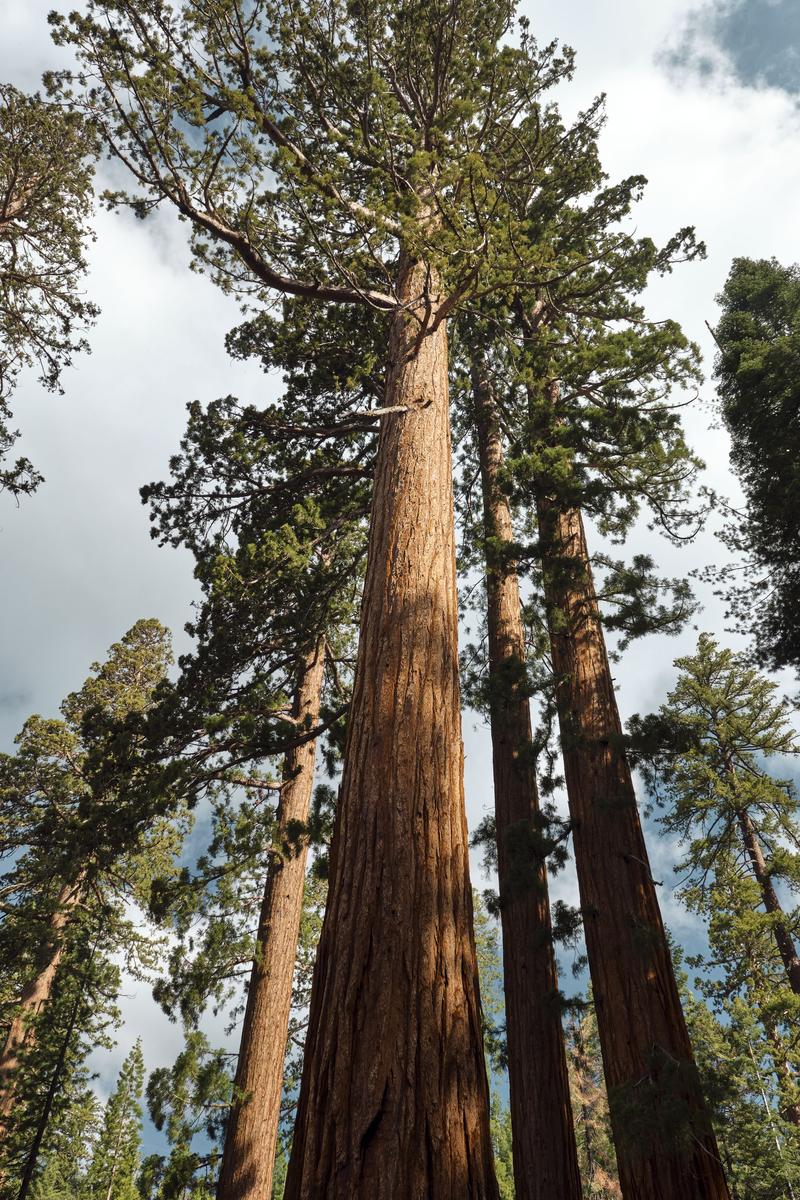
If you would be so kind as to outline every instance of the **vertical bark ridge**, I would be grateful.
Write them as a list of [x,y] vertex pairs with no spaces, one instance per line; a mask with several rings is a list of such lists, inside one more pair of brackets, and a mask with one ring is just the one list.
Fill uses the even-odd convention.
[[[273,859],[269,865],[259,920],[256,949],[245,1010],[234,1087],[234,1100],[226,1128],[222,1162],[217,1189],[218,1200],[270,1200],[279,1121],[286,1039],[291,1005],[292,985],[302,910],[308,848],[305,843],[299,853]],[[286,754],[277,819],[278,842],[283,844],[293,823],[307,823],[313,789],[317,740],[309,740]],[[319,719],[324,672],[324,639],[319,640],[301,665],[295,693],[293,716],[314,726]]]
[[729,1194],[712,1129],[703,1101],[646,850],[631,775],[621,745],[622,732],[591,571],[581,514],[541,498],[538,503],[544,583],[559,707],[562,746],[587,949],[622,1190],[625,1200],[728,1200]]
[[383,417],[379,444],[357,666],[332,851],[328,902],[316,963],[300,1097],[285,1200],[497,1200],[489,1127],[488,1089],[482,1043],[465,818],[457,642],[457,611],[446,322],[437,319],[440,282],[429,266],[402,255],[397,286],[402,306],[395,315],[390,333],[386,405],[406,409]]
[[517,1200],[581,1200],[582,1192],[570,1096],[566,1055],[558,998],[558,978],[552,935],[546,865],[531,850],[531,833],[538,830],[539,805],[535,769],[529,699],[520,686],[524,678],[525,646],[518,578],[506,548],[514,541],[510,508],[499,482],[504,456],[496,402],[484,367],[477,358],[473,363],[472,378],[482,483],[487,575],[487,609],[491,703],[490,714],[498,864],[515,1189]]

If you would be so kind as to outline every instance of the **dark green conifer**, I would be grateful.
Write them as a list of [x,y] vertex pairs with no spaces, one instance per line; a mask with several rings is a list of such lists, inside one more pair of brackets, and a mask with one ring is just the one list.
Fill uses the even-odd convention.
[[8,426],[10,398],[21,369],[29,367],[37,371],[43,386],[58,391],[62,371],[69,366],[75,353],[89,349],[83,333],[99,312],[81,291],[87,242],[91,239],[92,182],[95,139],[81,117],[35,95],[29,97],[7,83],[0,87],[0,489],[17,495],[35,490],[42,478],[26,457],[6,466],[5,459],[17,436]]
[[744,491],[744,512],[732,511],[722,539],[736,555],[736,564],[713,573],[720,582],[737,628],[754,639],[758,660],[773,667],[800,666],[800,541],[794,517],[800,498],[800,267],[780,265],[776,260],[735,259],[719,300],[722,310],[714,334],[719,351],[714,369],[722,417],[731,436],[731,463]]

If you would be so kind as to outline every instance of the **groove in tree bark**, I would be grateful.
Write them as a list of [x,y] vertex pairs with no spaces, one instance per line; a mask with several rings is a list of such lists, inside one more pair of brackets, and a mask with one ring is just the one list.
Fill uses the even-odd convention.
[[558,977],[552,938],[546,865],[531,848],[531,833],[538,829],[539,804],[534,761],[529,699],[520,686],[524,678],[525,647],[518,578],[507,548],[514,540],[510,508],[499,481],[504,457],[497,409],[490,382],[480,361],[473,361],[472,376],[483,498],[484,529],[487,540],[486,563],[489,664],[492,689],[490,710],[509,1077],[516,1200],[581,1200],[582,1194],[562,1024],[558,1004]]
[[[221,1169],[217,1189],[217,1200],[270,1200],[280,1111],[286,1041],[291,1004],[293,975],[300,926],[308,849],[305,841],[300,852],[273,859],[270,864],[260,914],[256,950],[247,999],[234,1087],[235,1098],[227,1124]],[[314,780],[316,740],[308,740],[287,753],[277,818],[278,841],[282,844],[291,836],[291,825],[307,823]],[[319,719],[324,672],[324,639],[320,639],[302,664],[292,714],[299,724],[315,727]]]
[[81,884],[74,882],[61,887],[56,907],[49,919],[47,933],[40,950],[36,966],[36,973],[23,988],[15,1014],[11,1022],[0,1058],[0,1136],[14,1107],[17,1074],[24,1050],[31,1045],[35,1037],[35,1019],[49,1001],[64,948],[64,933],[70,918],[70,914],[81,900]]
[[383,416],[376,469],[370,543],[354,689],[331,858],[329,896],[315,971],[302,1082],[285,1200],[367,1200],[497,1200],[489,1129],[488,1089],[482,1043],[463,790],[451,447],[448,405],[448,343],[436,272],[403,254],[397,286],[403,306],[394,316],[389,345],[386,406],[405,410]]
[[729,1193],[699,1085],[646,850],[630,771],[621,747],[622,733],[580,511],[563,511],[544,496],[538,501],[543,577],[558,698],[563,755],[588,956],[622,1190],[625,1200],[728,1200]]

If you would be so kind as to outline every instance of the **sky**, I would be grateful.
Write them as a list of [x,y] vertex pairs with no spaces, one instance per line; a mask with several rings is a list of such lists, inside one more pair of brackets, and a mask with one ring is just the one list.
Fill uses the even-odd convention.
[[[63,397],[45,393],[33,377],[24,377],[15,396],[16,423],[23,431],[20,448],[47,477],[38,494],[20,503],[0,494],[0,749],[12,750],[13,738],[29,713],[55,715],[62,696],[81,685],[92,663],[140,617],[156,617],[173,630],[179,651],[187,645],[183,631],[196,592],[189,555],[154,544],[137,489],[164,476],[183,429],[186,403],[233,393],[246,402],[263,403],[277,384],[252,365],[229,361],[223,335],[241,318],[235,302],[189,268],[185,229],[167,212],[143,224],[127,214],[99,212],[86,289],[103,311],[91,337],[92,351],[65,374]],[[800,4],[795,0],[723,0],[700,6],[683,0],[523,0],[539,42],[558,38],[577,49],[577,75],[558,97],[568,119],[605,92],[608,118],[601,140],[602,160],[611,179],[643,173],[650,182],[634,218],[637,230],[662,242],[684,225],[694,225],[709,249],[706,261],[682,267],[650,289],[646,304],[652,318],[676,317],[703,351],[707,376],[713,363],[713,344],[704,322],[715,322],[716,300],[734,256],[775,257],[786,263],[800,261]],[[675,678],[673,659],[694,649],[698,628],[725,636],[722,609],[708,588],[699,588],[705,606],[692,628],[676,639],[654,637],[632,646],[614,668],[622,717],[658,707]],[[42,72],[65,61],[50,43],[45,14],[57,0],[4,0],[0,79],[34,91]],[[106,1095],[125,1054],[142,1030],[148,1068],[171,1063],[180,1048],[180,1034],[155,1007],[146,985],[126,979],[122,1006],[125,1022],[115,1051],[97,1056],[98,1090]],[[710,382],[685,418],[689,442],[707,464],[706,482],[734,497],[739,493],[729,472],[727,436],[715,423]],[[476,825],[491,804],[491,766],[486,730],[468,713],[465,718],[466,784],[469,823]],[[666,575],[683,575],[719,559],[723,550],[710,531],[679,551],[640,529],[628,549],[651,553]],[[675,847],[650,834],[649,846],[666,921],[680,942],[699,935],[674,894]],[[553,886],[553,896],[576,901],[575,877],[569,867]],[[796,691],[794,679],[780,681]]]

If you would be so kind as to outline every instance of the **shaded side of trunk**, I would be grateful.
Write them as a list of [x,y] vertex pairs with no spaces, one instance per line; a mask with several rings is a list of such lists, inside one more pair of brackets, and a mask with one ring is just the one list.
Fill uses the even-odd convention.
[[0,1135],[14,1106],[17,1075],[25,1049],[31,1045],[35,1037],[35,1019],[49,1000],[64,948],[63,935],[71,913],[80,900],[81,886],[80,882],[67,884],[60,891],[56,907],[49,920],[47,932],[37,958],[35,973],[23,989],[0,1056]]
[[649,864],[630,772],[621,745],[622,732],[591,571],[581,515],[577,510],[562,511],[542,497],[538,505],[545,592],[558,699],[563,754],[586,942],[622,1190],[625,1200],[727,1200],[729,1193],[700,1087]]
[[[782,914],[782,908],[771,878],[757,833],[750,816],[746,810],[741,810],[738,815],[743,842],[756,880],[759,886],[766,911],[771,915]],[[800,961],[794,941],[786,921],[778,918],[773,927],[775,941],[793,993],[800,995]]]
[[357,666],[332,851],[328,902],[316,963],[300,1097],[285,1200],[399,1200],[497,1200],[489,1126],[488,1089],[482,1041],[463,790],[451,449],[448,403],[448,356],[446,322],[437,319],[440,283],[428,266],[401,256],[398,289],[404,308],[395,313],[389,342],[386,405],[403,409],[383,417],[379,444]]
[[546,866],[535,846],[541,834],[529,701],[524,689],[526,655],[518,579],[507,550],[513,539],[511,512],[499,481],[504,457],[496,404],[491,385],[479,362],[474,362],[472,377],[482,483],[487,575],[487,610],[491,701],[490,711],[507,1039],[516,1200],[580,1200],[582,1194],[558,991],[558,977],[552,938]]
[[[293,977],[301,918],[308,850],[305,844],[299,853],[274,859],[269,866],[260,915],[256,949],[243,1024],[234,1090],[235,1098],[227,1124],[221,1169],[217,1189],[217,1200],[270,1200],[279,1120],[286,1041],[291,1004]],[[286,755],[277,821],[279,843],[285,842],[293,823],[307,823],[313,789],[317,740],[309,740]],[[303,664],[295,693],[293,717],[314,726],[319,718],[324,671],[324,640],[320,640]]]

